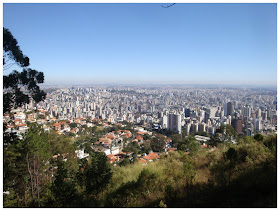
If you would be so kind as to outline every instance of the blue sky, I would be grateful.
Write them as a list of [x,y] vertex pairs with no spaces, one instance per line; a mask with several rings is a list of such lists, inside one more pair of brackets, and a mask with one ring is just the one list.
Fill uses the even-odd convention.
[[[95,3],[89,4],[33,4],[5,3],[3,7],[3,26],[9,29],[17,40],[23,52],[30,58],[31,68],[44,72],[46,84],[109,83],[170,83],[247,84],[276,85],[277,69],[277,63],[276,4],[176,4],[168,9],[162,8],[161,4],[99,4]],[[5,74],[16,68],[10,68]]]

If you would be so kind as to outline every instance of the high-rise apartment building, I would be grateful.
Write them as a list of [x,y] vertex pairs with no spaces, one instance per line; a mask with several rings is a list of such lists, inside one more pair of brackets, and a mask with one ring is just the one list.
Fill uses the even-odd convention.
[[198,126],[198,131],[203,132],[207,131],[206,130],[206,126],[205,123],[199,123]]
[[260,131],[262,128],[261,120],[258,119],[255,124],[255,129],[258,131]]
[[261,117],[261,109],[258,109],[255,111],[256,115],[257,118]]
[[195,134],[196,133],[198,132],[198,123],[194,123],[192,124],[191,125],[191,132]]
[[242,110],[242,115],[245,117],[250,117],[251,115],[251,108],[247,106],[245,107],[243,107]]
[[186,125],[186,134],[189,135],[191,127],[191,124],[189,123],[187,124]]
[[234,108],[233,107],[233,103],[232,102],[228,102],[227,105],[227,115],[231,115],[232,116]]
[[161,119],[161,127],[164,129],[166,129],[168,124],[167,116],[164,115]]
[[262,112],[262,116],[261,114],[263,120],[266,121],[267,121],[267,111]]
[[181,134],[181,115],[179,114],[174,114],[170,113],[168,116],[168,120],[167,129],[169,129],[178,133]]
[[187,109],[185,109],[185,117],[190,117],[190,114],[191,112],[189,108]]
[[237,132],[237,135],[242,134],[242,120],[240,119],[233,119],[232,122],[232,124],[231,124],[236,132]]

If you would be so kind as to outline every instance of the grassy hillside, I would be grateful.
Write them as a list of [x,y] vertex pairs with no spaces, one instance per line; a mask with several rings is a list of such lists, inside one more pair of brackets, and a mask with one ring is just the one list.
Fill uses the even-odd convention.
[[216,149],[210,150],[202,149],[194,156],[190,156],[180,152],[174,152],[163,156],[157,161],[149,163],[145,166],[139,163],[133,164],[127,166],[114,168],[112,181],[103,194],[102,201],[102,206],[109,207],[276,207],[276,138],[268,137],[262,143],[247,137],[239,142],[237,145],[231,145],[221,144]]

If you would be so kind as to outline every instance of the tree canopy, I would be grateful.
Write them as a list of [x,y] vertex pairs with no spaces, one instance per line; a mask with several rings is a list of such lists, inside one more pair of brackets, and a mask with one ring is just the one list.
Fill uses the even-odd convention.
[[13,36],[11,32],[6,28],[3,28],[3,52],[4,50],[3,58],[4,56],[3,61],[4,69],[8,69],[9,67],[10,66],[14,64],[15,63],[6,63],[11,60],[12,60],[18,65],[22,67],[30,66],[29,65],[29,58],[23,54],[19,46],[17,41]]
[[[23,68],[23,72],[14,71],[8,75],[3,75],[3,112],[10,112],[11,108],[16,108],[30,102],[30,98],[37,102],[44,100],[47,94],[42,90],[40,88],[38,84],[44,83],[44,76],[43,72],[38,72],[37,70],[29,68],[25,68],[30,65],[28,56],[24,56],[19,46],[17,41],[8,29],[3,28],[3,58],[4,70],[9,69],[13,64],[17,64],[18,66]],[[14,63],[7,64],[8,61],[13,61]]]

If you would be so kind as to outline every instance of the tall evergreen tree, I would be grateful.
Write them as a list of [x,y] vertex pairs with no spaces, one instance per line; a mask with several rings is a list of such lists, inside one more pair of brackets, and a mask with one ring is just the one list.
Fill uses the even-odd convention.
[[[29,103],[30,97],[36,102],[41,101],[45,99],[46,93],[39,88],[38,84],[44,83],[44,74],[36,70],[29,68],[25,68],[29,66],[29,58],[23,54],[19,46],[17,41],[8,29],[3,28],[3,60],[4,70],[8,70],[10,68],[15,64],[24,69],[22,72],[14,71],[8,75],[3,75],[3,113],[8,112],[13,108],[19,107],[25,104],[25,103]],[[11,61],[13,63],[7,63]]]

